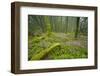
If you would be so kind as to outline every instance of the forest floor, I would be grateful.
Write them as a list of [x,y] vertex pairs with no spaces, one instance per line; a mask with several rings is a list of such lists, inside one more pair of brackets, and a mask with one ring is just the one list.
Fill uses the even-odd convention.
[[87,36],[81,35],[77,38],[74,37],[74,33],[66,33],[68,34],[62,33],[55,33],[51,32],[50,34],[46,33],[42,34],[38,36],[29,36],[28,41],[28,60],[44,60],[59,59],[70,59],[83,58],[87,58],[88,53],[87,46]]

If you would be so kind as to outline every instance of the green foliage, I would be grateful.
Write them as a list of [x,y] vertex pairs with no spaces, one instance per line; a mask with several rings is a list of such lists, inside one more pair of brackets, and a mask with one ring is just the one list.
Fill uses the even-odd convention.
[[87,51],[86,50],[88,49],[84,48],[77,46],[78,47],[72,46],[65,46],[63,47],[62,45],[60,49],[58,48],[53,49],[50,53],[49,53],[47,58],[50,59],[67,59],[65,58],[69,59],[80,58],[86,58],[87,56]]
[[31,60],[38,60],[44,58],[46,54],[47,54],[55,48],[61,45],[59,44],[61,43],[56,43],[54,44],[50,47],[44,50],[43,50],[39,53],[33,56],[32,56]]
[[[53,33],[49,36],[49,38],[47,34],[43,34],[39,37],[35,37],[28,39],[31,40],[29,44],[29,49],[30,47],[29,52],[29,58],[27,59],[31,60],[35,60],[48,59],[70,59],[74,58],[72,59],[77,58],[87,58],[87,48],[84,46],[82,46],[86,44],[87,43],[83,43],[83,42],[82,40],[78,40],[77,41],[73,38],[75,37],[71,38],[73,36],[70,36],[74,33],[70,33],[67,35],[68,34],[58,33]],[[84,38],[84,40],[85,42],[86,40],[86,38]],[[82,42],[81,44],[78,43],[81,42]],[[84,37],[80,38],[82,39]],[[60,47],[57,47],[58,46]]]
[[87,28],[88,21],[86,17],[71,17],[65,16],[67,17],[63,16],[45,16],[29,15],[28,18],[28,60],[33,60],[50,59],[68,59],[83,58],[87,58],[88,54],[87,53],[87,30],[88,26]]

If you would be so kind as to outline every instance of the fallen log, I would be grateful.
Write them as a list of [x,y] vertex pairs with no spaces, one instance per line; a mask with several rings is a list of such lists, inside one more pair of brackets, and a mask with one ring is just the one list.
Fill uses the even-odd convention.
[[45,57],[50,51],[56,47],[60,46],[60,43],[54,43],[53,45],[46,49],[41,51],[41,52],[32,57],[31,60],[39,60]]

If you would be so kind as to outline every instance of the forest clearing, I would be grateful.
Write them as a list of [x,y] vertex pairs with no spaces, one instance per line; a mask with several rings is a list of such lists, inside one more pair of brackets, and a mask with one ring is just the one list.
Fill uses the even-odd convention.
[[88,56],[87,44],[88,40],[87,41],[88,37],[87,33],[88,31],[88,18],[86,17],[82,17],[60,16],[51,16],[35,15],[28,15],[28,60],[46,60],[63,59],[70,59],[83,58],[87,58]]

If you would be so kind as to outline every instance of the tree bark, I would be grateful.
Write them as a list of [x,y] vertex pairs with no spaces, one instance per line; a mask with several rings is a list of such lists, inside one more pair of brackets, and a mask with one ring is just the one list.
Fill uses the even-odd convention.
[[77,22],[75,34],[75,38],[79,37],[78,36],[79,28],[79,24],[80,18],[78,16],[77,21]]

